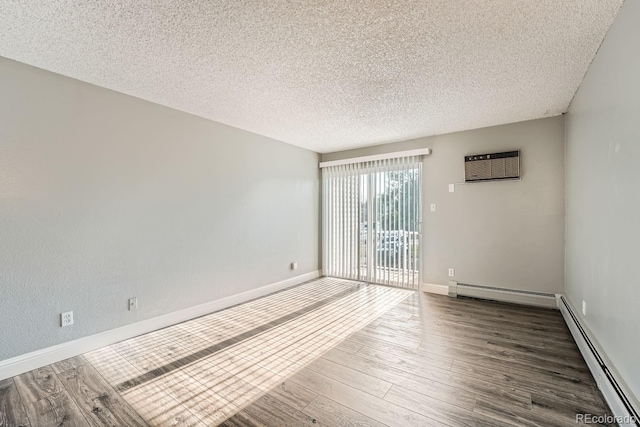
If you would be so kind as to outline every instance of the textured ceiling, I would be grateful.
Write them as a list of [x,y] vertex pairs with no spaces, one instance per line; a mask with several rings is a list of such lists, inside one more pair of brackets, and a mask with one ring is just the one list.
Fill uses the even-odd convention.
[[565,111],[623,0],[496,0],[492,1],[328,0],[289,1],[281,0],[146,0],[132,1],[42,0],[34,1],[0,0],[0,55],[58,73],[310,149],[325,152],[556,115]]

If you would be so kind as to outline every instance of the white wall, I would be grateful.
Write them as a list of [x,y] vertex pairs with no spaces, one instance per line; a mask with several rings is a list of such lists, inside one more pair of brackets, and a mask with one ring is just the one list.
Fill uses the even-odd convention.
[[[0,57],[0,360],[261,286],[319,269],[319,173],[316,153],[15,62]],[[59,328],[59,313],[73,309],[76,323],[69,328]],[[139,311],[127,312],[127,298],[138,296]],[[288,268],[291,261],[298,261],[299,270],[292,272]]]
[[596,338],[615,368],[635,395],[637,404],[640,393],[640,370],[638,363],[640,352],[640,278],[638,271],[640,256],[640,58],[638,51],[640,36],[640,1],[626,1],[609,31],[569,108],[566,125],[567,157],[566,191],[567,217],[566,242],[566,291],[571,304],[580,311],[583,299],[587,304],[586,316],[577,313]]
[[[423,264],[423,283],[448,284],[448,267],[455,268],[457,282],[530,291],[557,293],[563,291],[564,247],[564,117],[549,118],[492,127],[322,155],[323,161],[425,147],[432,147],[433,155],[425,157],[423,165],[424,206],[423,225],[424,239]],[[454,193],[448,193],[448,184],[464,182],[464,155],[488,153],[521,149],[521,181],[502,181],[456,185]],[[428,212],[430,203],[436,203],[437,213]]]

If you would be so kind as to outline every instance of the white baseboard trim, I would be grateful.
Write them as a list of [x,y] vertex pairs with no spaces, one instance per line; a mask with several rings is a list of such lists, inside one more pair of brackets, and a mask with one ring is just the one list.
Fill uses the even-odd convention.
[[482,286],[465,284],[454,282],[450,282],[449,287],[449,294],[453,296],[457,295],[497,301],[504,302],[527,305],[551,308],[557,308],[556,295],[536,292],[532,292]]
[[15,376],[31,370],[100,348],[130,338],[179,323],[266,295],[320,277],[322,272],[318,270],[230,296],[211,301],[188,308],[151,318],[103,332],[81,338],[4,360],[0,362],[0,380]]
[[449,289],[448,285],[444,285],[427,283],[423,283],[421,289],[424,292],[435,294],[444,295],[448,295]]
[[620,379],[615,380],[615,368],[605,366],[611,364],[599,343],[585,325],[579,314],[566,297],[559,295],[557,301],[558,307],[572,335],[598,386],[616,419],[616,423],[621,426],[637,426],[639,423],[633,422],[632,411],[629,407],[638,406],[637,400]]

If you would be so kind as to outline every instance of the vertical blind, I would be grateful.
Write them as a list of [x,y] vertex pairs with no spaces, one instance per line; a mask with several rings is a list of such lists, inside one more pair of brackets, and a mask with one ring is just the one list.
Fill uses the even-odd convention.
[[323,271],[325,275],[411,288],[418,288],[420,281],[421,180],[422,168],[421,156],[407,157],[333,166],[323,168]]

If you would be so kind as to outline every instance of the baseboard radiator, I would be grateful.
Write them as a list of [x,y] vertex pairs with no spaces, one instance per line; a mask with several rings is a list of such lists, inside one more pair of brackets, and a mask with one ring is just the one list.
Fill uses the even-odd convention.
[[551,293],[546,293],[511,289],[461,283],[449,281],[449,296],[463,296],[504,302],[552,308],[557,308],[556,295]]
[[621,426],[640,426],[640,418],[637,406],[633,404],[627,394],[631,394],[630,390],[626,392],[618,380],[601,355],[596,346],[572,309],[570,305],[564,296],[560,296],[558,302],[559,308],[577,344],[579,349],[607,402],[617,420],[614,420]]

